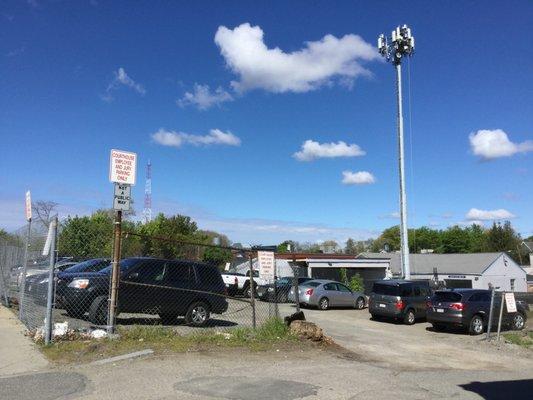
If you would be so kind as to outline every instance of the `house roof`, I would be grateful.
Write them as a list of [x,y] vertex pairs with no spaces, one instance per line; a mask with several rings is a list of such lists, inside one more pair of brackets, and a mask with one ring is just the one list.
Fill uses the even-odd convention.
[[525,247],[529,250],[527,251],[533,252],[533,241],[523,241],[522,243],[524,247]]
[[278,253],[274,256],[278,259],[292,260],[294,259],[298,261],[310,259],[314,259],[314,260],[318,259],[337,260],[352,260],[358,258],[354,255],[345,254],[323,253]]
[[[480,275],[499,257],[505,253],[478,253],[456,254],[433,254],[410,254],[410,260],[411,274],[433,274],[433,268],[437,268],[438,274],[469,274]],[[400,260],[400,253],[362,253],[357,257],[372,259],[389,259],[392,273],[401,273]]]

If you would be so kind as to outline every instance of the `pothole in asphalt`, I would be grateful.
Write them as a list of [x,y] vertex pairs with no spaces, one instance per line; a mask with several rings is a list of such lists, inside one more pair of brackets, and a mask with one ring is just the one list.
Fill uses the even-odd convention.
[[78,373],[56,372],[41,373],[0,378],[0,398],[5,399],[14,399],[23,400],[30,399],[49,400],[61,398],[66,399],[71,395],[81,392],[86,389],[86,377]]
[[266,377],[261,379],[254,377],[233,377],[211,376],[209,377],[201,377],[179,382],[174,385],[175,390],[195,395],[200,395],[231,400],[247,400],[251,399],[262,400],[290,400],[302,398],[313,395],[316,395],[319,388],[314,385],[294,381],[274,379]]

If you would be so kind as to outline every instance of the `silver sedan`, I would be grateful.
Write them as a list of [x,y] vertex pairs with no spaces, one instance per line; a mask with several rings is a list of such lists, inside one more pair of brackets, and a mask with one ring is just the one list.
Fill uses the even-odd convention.
[[[329,280],[312,280],[307,282],[299,287],[299,301],[302,305],[319,307],[320,311],[335,307],[352,307],[358,309],[363,309],[366,304],[366,296],[361,292],[355,292],[342,283]],[[294,289],[293,287],[289,293],[289,301],[296,302]]]

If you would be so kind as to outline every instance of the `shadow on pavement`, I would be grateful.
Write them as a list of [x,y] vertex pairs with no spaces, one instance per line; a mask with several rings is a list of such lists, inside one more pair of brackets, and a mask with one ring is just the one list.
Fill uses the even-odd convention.
[[483,382],[472,382],[464,385],[460,385],[463,389],[477,394],[483,398],[488,400],[507,399],[525,399],[530,397],[533,392],[533,379],[526,379],[524,380],[503,381]]

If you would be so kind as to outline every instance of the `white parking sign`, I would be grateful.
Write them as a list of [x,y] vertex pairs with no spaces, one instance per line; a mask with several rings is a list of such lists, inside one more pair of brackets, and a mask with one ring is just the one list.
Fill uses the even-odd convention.
[[275,273],[275,260],[274,253],[269,251],[258,251],[259,276],[261,278],[267,280],[273,280]]
[[510,292],[512,293],[505,293],[505,299],[507,311],[509,313],[513,313],[517,312],[516,303],[514,295],[514,293]]

